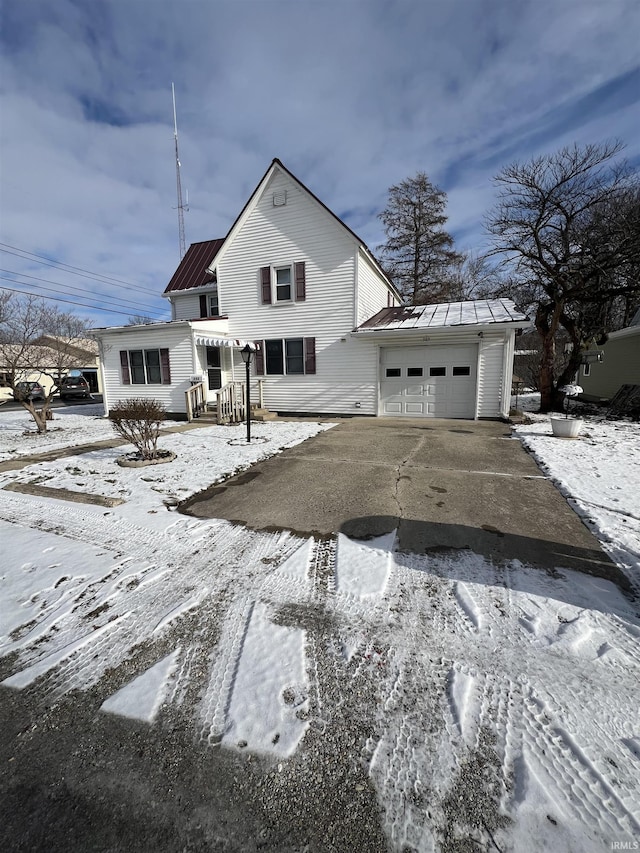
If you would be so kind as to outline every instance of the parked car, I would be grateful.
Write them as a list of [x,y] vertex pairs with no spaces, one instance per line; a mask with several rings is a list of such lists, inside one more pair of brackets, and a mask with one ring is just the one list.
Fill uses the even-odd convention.
[[13,393],[14,400],[19,401],[27,400],[32,401],[39,400],[44,401],[46,395],[43,387],[38,382],[22,381],[17,383],[16,384]]
[[91,396],[88,381],[82,376],[70,375],[63,378],[60,387],[60,397],[62,400],[74,398],[88,398]]
[[16,382],[16,386],[13,390],[13,399],[21,402],[23,400],[43,400],[47,396],[42,385],[38,382]]

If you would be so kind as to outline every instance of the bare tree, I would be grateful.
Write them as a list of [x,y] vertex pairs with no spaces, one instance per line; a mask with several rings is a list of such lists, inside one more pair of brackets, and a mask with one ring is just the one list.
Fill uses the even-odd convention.
[[[48,416],[53,395],[58,390],[62,377],[71,369],[78,366],[78,348],[86,337],[89,324],[72,314],[63,312],[41,298],[29,295],[22,297],[4,293],[0,299],[0,364],[8,386],[33,419],[40,434],[46,432]],[[20,394],[18,383],[32,380],[34,375],[45,375],[53,382],[45,397],[44,402],[38,406],[26,394]]]
[[456,289],[460,299],[466,300],[496,298],[509,295],[512,285],[511,279],[507,272],[487,255],[479,254],[469,251],[461,254],[459,263],[454,266],[452,274],[457,281]]
[[128,316],[127,325],[141,325],[153,323],[159,322],[146,315],[138,314]]
[[[524,164],[515,163],[502,170],[495,179],[499,192],[499,201],[488,217],[487,226],[493,237],[495,252],[502,255],[513,276],[511,294],[521,306],[531,308],[541,343],[539,387],[541,394],[541,411],[560,409],[562,397],[557,388],[572,382],[580,364],[583,349],[594,339],[603,340],[614,325],[614,315],[627,312],[640,294],[640,281],[636,275],[640,257],[640,186],[637,174],[619,155],[623,147],[620,142],[568,147],[553,154],[535,158]],[[570,340],[565,367],[558,371],[557,344],[562,329]]]
[[446,209],[446,193],[433,185],[424,172],[419,172],[413,177],[405,180],[389,189],[389,197],[386,208],[379,216],[384,224],[387,241],[378,248],[383,266],[404,298],[412,304],[427,304],[460,298],[459,282],[455,274],[456,266],[462,262],[462,256],[455,251],[453,238],[443,227],[447,221]]

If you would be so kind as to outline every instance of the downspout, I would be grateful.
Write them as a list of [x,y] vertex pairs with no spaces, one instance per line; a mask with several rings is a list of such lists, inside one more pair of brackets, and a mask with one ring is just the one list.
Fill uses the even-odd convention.
[[474,420],[478,420],[479,416],[479,401],[481,377],[484,377],[483,348],[484,336],[484,332],[482,331],[478,333],[478,351],[476,365],[476,388],[475,397]]
[[505,338],[503,358],[503,379],[502,383],[501,416],[507,419],[509,416],[511,401],[511,379],[513,371],[513,365],[515,342],[515,330],[511,329],[505,334]]
[[102,387],[103,403],[106,418],[109,414],[109,407],[107,391],[107,386],[105,372],[104,360],[105,349],[102,338],[98,337],[97,341],[98,345],[100,381]]
[[359,324],[358,318],[359,296],[359,265],[360,247],[358,247],[355,253],[354,260],[354,290],[353,319],[352,328],[356,328]]

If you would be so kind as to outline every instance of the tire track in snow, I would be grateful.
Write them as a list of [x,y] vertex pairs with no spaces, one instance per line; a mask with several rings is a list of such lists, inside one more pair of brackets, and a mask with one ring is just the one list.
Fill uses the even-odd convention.
[[603,836],[613,838],[637,834],[640,829],[640,825],[605,779],[594,768],[562,726],[556,724],[548,711],[546,703],[531,690],[525,697],[523,718],[524,740],[524,751],[531,761],[545,771],[546,783],[562,809],[573,812],[574,817],[586,826],[598,826]]

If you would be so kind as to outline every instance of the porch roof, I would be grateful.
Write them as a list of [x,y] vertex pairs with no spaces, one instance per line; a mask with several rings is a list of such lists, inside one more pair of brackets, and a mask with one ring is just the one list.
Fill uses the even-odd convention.
[[236,339],[216,337],[212,335],[207,335],[199,333],[194,338],[196,345],[215,347],[226,347],[236,349],[242,349],[246,346],[249,346],[251,350],[256,351],[256,345],[251,341]]

